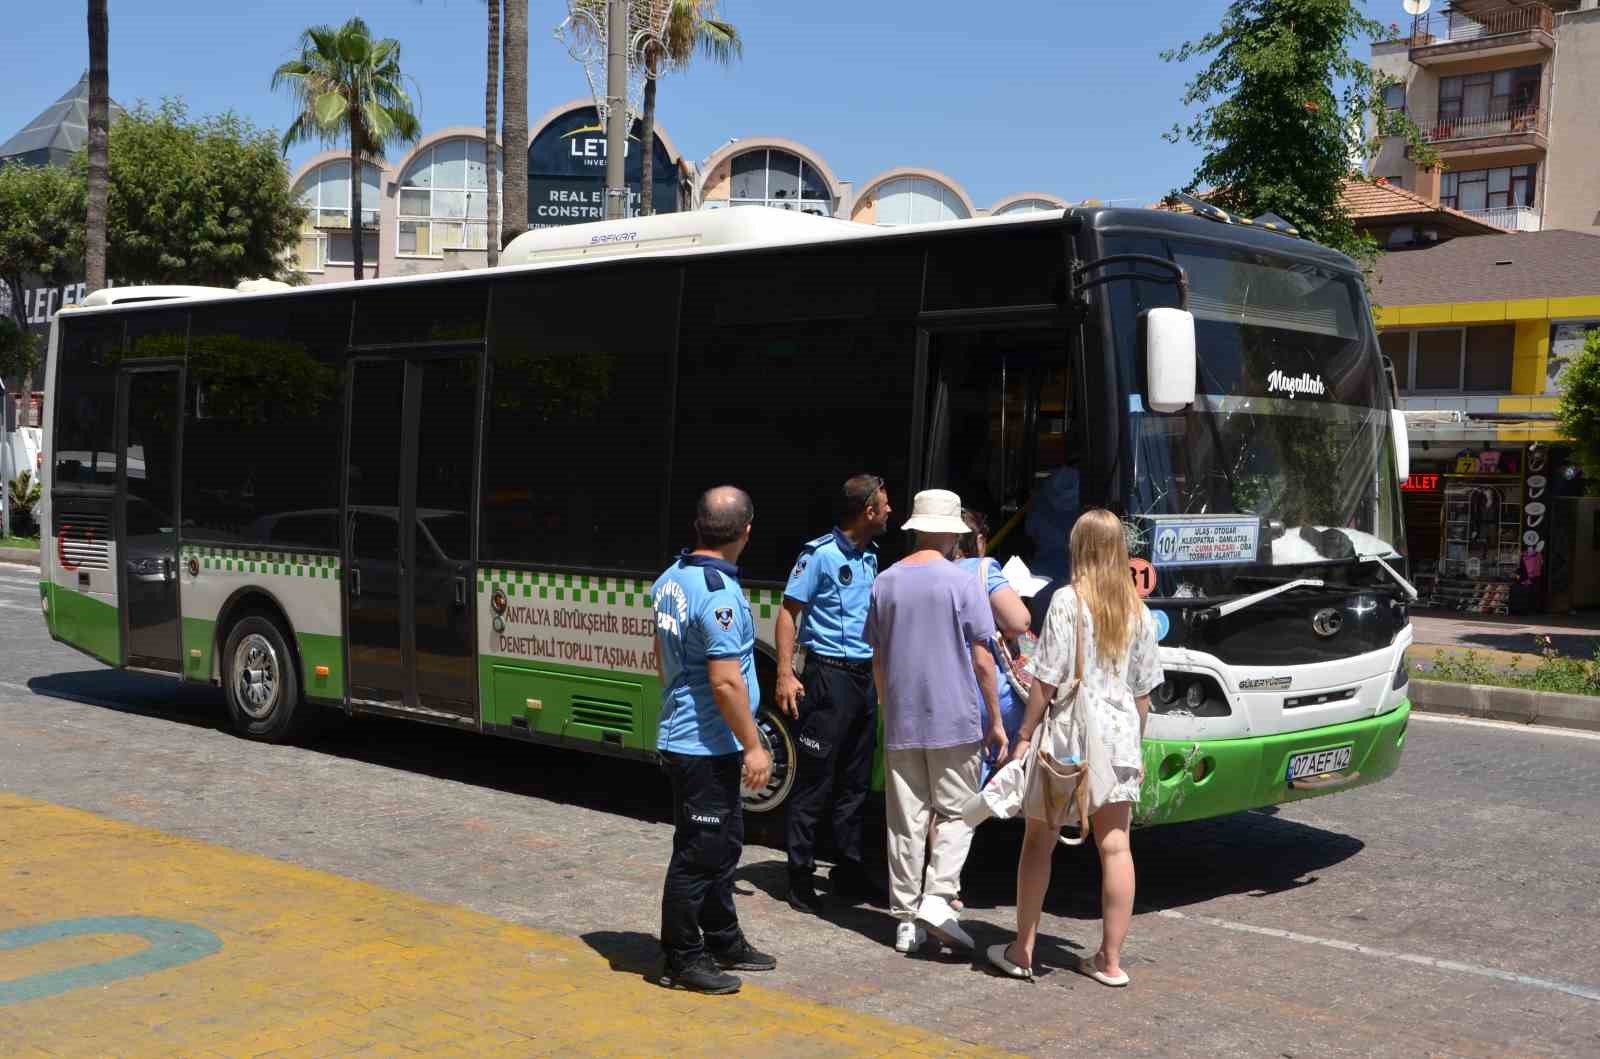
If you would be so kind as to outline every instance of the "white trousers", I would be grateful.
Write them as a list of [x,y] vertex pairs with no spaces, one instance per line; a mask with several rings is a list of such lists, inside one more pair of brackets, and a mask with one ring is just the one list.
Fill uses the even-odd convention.
[[[976,791],[981,773],[982,744],[976,742],[947,748],[886,751],[885,757],[891,914],[902,920],[911,921],[924,894],[951,899],[958,893],[961,872],[971,846],[974,829],[962,819],[962,809]],[[929,822],[933,827],[932,851],[929,855]]]

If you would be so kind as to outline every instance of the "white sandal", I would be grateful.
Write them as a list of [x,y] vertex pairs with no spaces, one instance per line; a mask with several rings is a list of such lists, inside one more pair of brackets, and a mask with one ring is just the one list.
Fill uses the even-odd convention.
[[1006,954],[1010,943],[999,943],[986,948],[986,956],[990,964],[1008,976],[1017,979],[1032,981],[1034,976],[1031,968],[1022,967],[1009,959]]
[[1126,972],[1113,976],[1099,969],[1095,958],[1096,954],[1092,954],[1088,956],[1079,957],[1072,968],[1079,973],[1091,978],[1105,986],[1116,988],[1125,987],[1129,984],[1130,979]]

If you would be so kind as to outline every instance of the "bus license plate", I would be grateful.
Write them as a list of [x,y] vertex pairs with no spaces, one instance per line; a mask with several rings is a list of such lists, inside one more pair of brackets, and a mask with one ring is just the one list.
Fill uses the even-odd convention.
[[1350,767],[1354,745],[1346,745],[1330,749],[1295,755],[1289,759],[1286,777],[1288,782],[1313,776],[1342,771]]

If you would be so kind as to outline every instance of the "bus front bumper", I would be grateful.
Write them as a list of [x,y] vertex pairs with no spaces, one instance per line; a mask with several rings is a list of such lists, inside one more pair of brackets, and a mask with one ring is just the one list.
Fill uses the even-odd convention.
[[[1384,779],[1397,769],[1406,736],[1410,707],[1408,699],[1389,712],[1341,724],[1269,736],[1203,741],[1144,741],[1144,779],[1134,821],[1138,827],[1198,820],[1348,790]],[[1289,780],[1288,771],[1294,757],[1350,747],[1349,765],[1332,772]]]

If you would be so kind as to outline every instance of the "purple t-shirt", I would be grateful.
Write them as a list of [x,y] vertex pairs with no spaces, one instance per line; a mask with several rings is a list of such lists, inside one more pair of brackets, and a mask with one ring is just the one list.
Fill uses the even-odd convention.
[[980,697],[971,657],[971,646],[996,632],[991,609],[980,579],[943,558],[924,565],[897,564],[878,576],[873,586],[864,634],[884,669],[883,713],[886,750],[893,751],[916,748],[933,749],[979,742],[983,736],[978,713],[972,706]]

